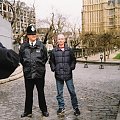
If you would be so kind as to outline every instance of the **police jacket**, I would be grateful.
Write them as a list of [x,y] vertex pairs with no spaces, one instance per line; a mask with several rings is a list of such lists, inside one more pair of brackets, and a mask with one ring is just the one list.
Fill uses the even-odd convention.
[[21,45],[19,53],[20,59],[21,64],[23,65],[23,70],[24,76],[27,80],[28,79],[43,78],[45,75],[45,65],[48,59],[47,54],[47,50],[46,48],[41,41],[37,40],[35,45],[33,46],[30,45],[29,42],[26,42]]
[[76,58],[75,58],[73,50],[65,45],[64,51],[63,51],[58,47],[55,48],[51,51],[49,63],[50,63],[50,66],[52,71],[55,72],[55,78],[58,80],[68,80],[72,79],[72,70],[76,69],[75,68],[76,62]]

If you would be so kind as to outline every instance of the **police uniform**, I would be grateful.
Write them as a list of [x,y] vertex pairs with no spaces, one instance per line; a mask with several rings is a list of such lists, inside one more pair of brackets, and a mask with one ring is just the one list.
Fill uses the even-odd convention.
[[[33,94],[34,85],[36,85],[37,90],[38,94],[39,107],[42,112],[42,115],[46,117],[50,116],[49,115],[48,110],[47,112],[47,107],[44,92],[45,74],[45,65],[48,59],[47,53],[47,49],[46,48],[41,41],[36,39],[37,40],[31,41],[29,38],[29,40],[21,45],[19,53],[20,59],[21,64],[23,65],[23,70],[25,82],[26,96],[25,102],[25,106],[24,113],[20,116],[23,117],[31,117],[32,115],[33,96]],[[36,30],[34,26],[33,25],[29,25],[27,28],[27,35],[36,35]]]

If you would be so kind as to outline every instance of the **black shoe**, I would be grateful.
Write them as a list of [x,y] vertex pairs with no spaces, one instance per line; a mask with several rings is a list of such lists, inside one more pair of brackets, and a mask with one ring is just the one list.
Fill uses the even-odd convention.
[[57,115],[63,114],[65,112],[65,108],[59,108],[57,111]]
[[42,112],[42,115],[46,117],[50,116],[49,115],[49,113],[47,112]]
[[80,110],[77,108],[75,108],[74,111],[74,115],[76,116],[80,115]]
[[23,112],[25,113],[21,114],[21,118],[24,117],[32,117],[32,114],[31,113],[27,113]]

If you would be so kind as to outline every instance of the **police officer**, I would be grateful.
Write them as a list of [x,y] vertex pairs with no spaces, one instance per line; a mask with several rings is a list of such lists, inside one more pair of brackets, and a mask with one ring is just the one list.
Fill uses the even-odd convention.
[[19,53],[20,59],[20,61],[23,67],[24,78],[26,94],[25,105],[24,113],[20,116],[23,117],[32,117],[32,113],[33,97],[33,92],[34,86],[35,84],[37,89],[38,95],[39,107],[42,112],[42,115],[46,117],[50,116],[49,115],[47,108],[44,92],[45,76],[45,65],[48,59],[47,53],[47,49],[46,48],[41,41],[37,39],[36,32],[36,28],[32,24],[27,27],[27,35],[28,41],[25,42],[21,45]]

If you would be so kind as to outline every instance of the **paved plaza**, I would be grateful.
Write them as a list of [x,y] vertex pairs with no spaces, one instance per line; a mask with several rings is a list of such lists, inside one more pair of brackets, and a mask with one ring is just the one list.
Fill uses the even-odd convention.
[[116,120],[119,105],[120,93],[120,70],[118,70],[118,66],[107,66],[109,65],[104,66],[104,69],[99,69],[99,65],[89,65],[88,63],[88,68],[84,68],[84,64],[81,64],[77,63],[76,68],[74,71],[74,82],[75,88],[79,103],[79,107],[82,115],[78,116],[79,117],[74,116],[73,110],[72,108],[69,94],[65,85],[64,89],[65,107],[65,116],[57,116],[56,112],[58,108],[57,102],[56,99],[56,93],[55,80],[54,75],[50,70],[49,64],[47,64],[46,69],[47,67],[46,76],[45,91],[46,99],[50,116],[47,118],[40,116],[42,115],[40,109],[39,111],[38,102],[36,89],[35,87],[34,93],[33,114],[33,118],[20,118],[21,113],[24,111],[24,103],[25,95],[24,82],[23,77],[14,81],[8,82],[4,84],[0,84],[0,120]]

